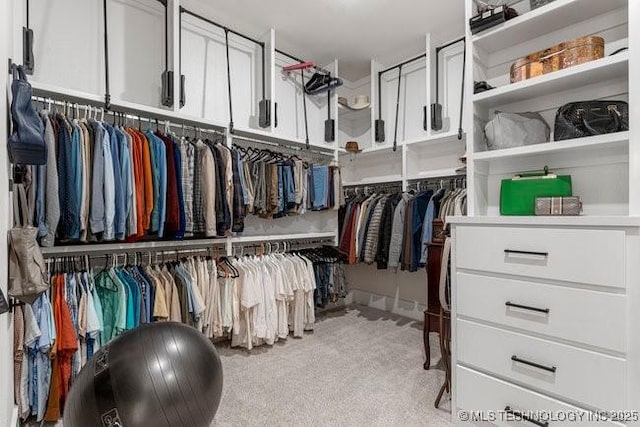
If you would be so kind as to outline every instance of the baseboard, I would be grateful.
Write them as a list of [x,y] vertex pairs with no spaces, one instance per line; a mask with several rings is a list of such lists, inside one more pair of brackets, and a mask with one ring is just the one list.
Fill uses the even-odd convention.
[[355,303],[382,310],[420,321],[424,321],[424,311],[427,309],[425,305],[410,301],[407,301],[391,297],[380,295],[357,289],[353,289],[345,300],[345,303]]

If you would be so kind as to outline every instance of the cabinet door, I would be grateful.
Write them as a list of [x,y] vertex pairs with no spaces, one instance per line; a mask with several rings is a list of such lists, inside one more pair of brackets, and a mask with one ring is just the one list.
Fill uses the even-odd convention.
[[283,74],[282,68],[288,65],[292,65],[290,61],[285,59],[282,55],[276,55],[275,86],[275,92],[274,99],[277,104],[277,125],[274,129],[274,133],[280,136],[288,138],[298,138],[301,132],[304,134],[304,128],[299,128],[300,123],[304,126],[303,118],[301,80],[301,76],[299,71],[292,72],[287,75]]
[[[35,71],[32,77],[33,81],[99,95],[105,93],[102,1],[57,0],[55,1],[32,2],[30,6],[30,25],[34,32]],[[164,69],[164,6],[154,0],[108,0],[108,14],[110,78],[110,90],[113,98],[153,106],[160,106],[161,74]]]
[[423,126],[423,112],[426,105],[426,60],[418,60],[403,67],[400,85],[400,95],[398,104],[398,70],[392,70],[382,75],[382,115],[385,122],[385,143],[391,144],[394,139],[395,131],[396,107],[398,111],[397,141],[401,142],[416,139],[427,134]]
[[[287,74],[282,74],[282,67],[296,63],[280,55],[276,55],[275,100],[277,107],[278,125],[273,132],[280,136],[304,140],[306,135],[305,130],[305,116],[303,96],[306,96],[306,113],[310,144],[324,146],[324,122],[327,118],[327,92],[316,95],[304,95],[302,88],[302,79],[300,70],[293,71]],[[304,81],[308,82],[314,73],[305,70]]]
[[443,132],[449,131],[450,132],[457,130],[459,126],[461,96],[462,92],[461,86],[462,82],[463,55],[464,49],[462,44],[458,44],[445,49],[440,52],[439,69],[439,101],[443,108]]
[[[185,75],[186,85],[185,89],[186,103],[181,112],[186,114],[218,121],[223,124],[229,123],[229,105],[226,51],[224,31],[183,13],[182,40],[183,49],[182,58],[182,74]],[[242,129],[257,128],[257,100],[261,94],[260,89],[261,81],[260,66],[261,62],[260,51],[254,43],[229,34],[229,61],[231,73],[231,89],[234,127]]]

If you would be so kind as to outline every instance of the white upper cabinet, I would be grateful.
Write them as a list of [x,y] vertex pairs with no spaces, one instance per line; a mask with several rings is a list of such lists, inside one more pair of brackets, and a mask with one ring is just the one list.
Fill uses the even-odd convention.
[[[30,2],[30,26],[34,32],[34,46],[35,68],[32,79],[40,83],[100,95],[105,93],[103,21],[102,2],[78,0],[57,0],[53,2]],[[164,7],[155,0],[108,0],[108,11],[110,90],[113,98],[151,106],[161,106],[161,75],[164,70],[165,58]]]
[[[182,73],[185,77],[185,105],[181,112],[192,116],[205,118],[228,124],[230,120],[225,33],[219,28],[184,13],[182,13]],[[231,79],[231,95],[234,127],[240,129],[258,128],[258,103],[262,96],[262,49],[259,45],[236,35],[229,33],[229,63]]]
[[[300,69],[283,74],[283,67],[296,64],[297,62],[277,52],[275,58],[275,70],[274,74],[275,84],[274,107],[277,111],[277,124],[272,132],[277,136],[304,141],[306,136],[305,125],[305,102],[306,104],[306,118],[310,144],[318,146],[326,146],[330,144],[324,141],[324,123],[328,116],[328,94],[306,95],[303,89],[302,77]],[[314,70],[304,70],[304,83],[308,82],[314,74]],[[333,70],[333,65],[327,67],[329,72]],[[331,93],[332,103],[335,96],[335,92]],[[334,110],[332,116],[336,115]]]

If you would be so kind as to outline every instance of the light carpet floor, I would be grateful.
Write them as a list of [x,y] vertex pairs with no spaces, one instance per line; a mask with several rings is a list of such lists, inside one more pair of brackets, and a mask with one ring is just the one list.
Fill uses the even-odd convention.
[[444,378],[444,371],[434,366],[440,359],[437,335],[431,334],[431,358],[432,368],[428,371],[423,370],[424,354],[422,339],[422,323],[386,312],[351,304],[346,308],[319,315],[313,332],[306,333],[302,339],[290,338],[271,347],[266,346],[255,348],[250,352],[232,348],[223,343],[217,345],[222,361],[224,376],[223,396],[213,426],[451,426],[449,397],[446,393],[440,409],[434,408],[434,400]]

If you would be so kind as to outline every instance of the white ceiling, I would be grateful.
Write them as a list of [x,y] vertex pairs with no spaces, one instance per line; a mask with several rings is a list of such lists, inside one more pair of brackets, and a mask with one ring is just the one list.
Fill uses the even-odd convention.
[[341,77],[354,81],[369,75],[370,60],[374,58],[386,65],[391,65],[413,55],[423,53],[425,49],[425,33],[432,33],[441,41],[447,41],[462,35],[464,27],[464,0],[240,0],[183,0],[183,6],[231,28],[251,36],[260,37],[273,27],[276,31],[277,48],[301,58],[323,64],[338,58]]

